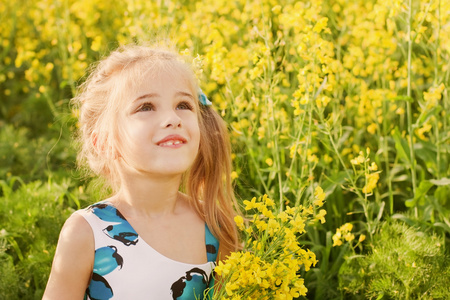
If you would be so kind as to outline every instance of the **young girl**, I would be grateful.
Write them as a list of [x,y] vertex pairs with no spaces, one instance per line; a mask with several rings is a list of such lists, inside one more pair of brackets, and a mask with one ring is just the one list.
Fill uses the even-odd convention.
[[90,166],[93,172],[107,179],[114,191],[113,196],[84,210],[78,211],[69,218],[62,229],[44,299],[167,299],[203,299],[204,291],[213,284],[213,270],[216,260],[223,258],[237,248],[238,237],[234,222],[234,196],[231,184],[230,144],[225,124],[199,89],[193,70],[174,51],[140,46],[127,46],[119,49],[100,62],[83,85],[74,101],[80,109],[80,140],[82,144],[79,159]]

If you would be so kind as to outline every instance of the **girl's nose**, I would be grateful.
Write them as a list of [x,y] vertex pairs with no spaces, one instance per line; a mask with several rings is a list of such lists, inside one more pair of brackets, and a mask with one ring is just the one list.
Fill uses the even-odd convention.
[[172,110],[165,112],[162,118],[162,120],[161,127],[165,128],[172,127],[174,128],[181,127],[182,123],[182,121],[181,119],[175,111]]

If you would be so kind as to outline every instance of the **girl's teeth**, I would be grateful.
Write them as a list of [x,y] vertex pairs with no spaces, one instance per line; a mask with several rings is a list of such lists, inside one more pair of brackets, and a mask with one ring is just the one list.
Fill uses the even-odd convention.
[[168,141],[168,142],[161,144],[164,146],[168,146],[181,144],[183,142],[179,141]]

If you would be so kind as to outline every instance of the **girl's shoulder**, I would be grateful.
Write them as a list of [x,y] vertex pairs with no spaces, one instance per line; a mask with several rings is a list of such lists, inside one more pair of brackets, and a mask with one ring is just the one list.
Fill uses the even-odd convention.
[[113,222],[115,221],[119,221],[120,218],[122,222],[124,218],[123,216],[116,207],[113,202],[108,199],[94,203],[88,206],[75,212],[74,215],[78,215],[83,216],[90,224],[89,220],[93,218],[98,218],[105,221],[109,221]]
[[81,299],[84,293],[92,271],[94,260],[94,241],[93,234],[88,223],[81,215],[74,213],[66,220],[61,231],[53,262],[52,269],[43,300],[44,299]]
[[67,243],[74,244],[74,246],[82,245],[86,246],[92,244],[93,249],[93,236],[92,232],[91,227],[85,218],[77,211],[70,216],[66,221],[63,226],[60,233],[59,242],[63,242]]
[[74,213],[75,214],[82,216],[85,218],[89,218],[89,215],[94,215],[98,217],[100,217],[103,215],[109,215],[107,214],[114,215],[119,214],[120,216],[120,213],[111,202],[107,199],[90,205],[84,208],[79,210]]

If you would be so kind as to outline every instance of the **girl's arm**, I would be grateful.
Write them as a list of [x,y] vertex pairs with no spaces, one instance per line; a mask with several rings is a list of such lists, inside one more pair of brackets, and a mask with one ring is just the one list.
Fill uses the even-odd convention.
[[91,228],[85,219],[81,215],[73,214],[66,222],[61,231],[53,263],[51,272],[43,298],[43,300],[64,299],[83,299],[87,287],[92,273],[95,253],[93,233]]

